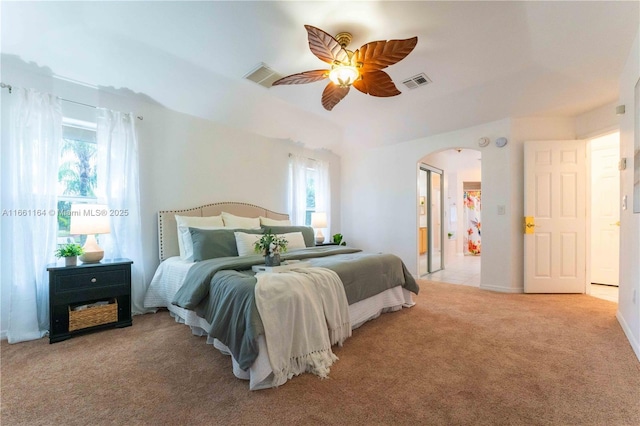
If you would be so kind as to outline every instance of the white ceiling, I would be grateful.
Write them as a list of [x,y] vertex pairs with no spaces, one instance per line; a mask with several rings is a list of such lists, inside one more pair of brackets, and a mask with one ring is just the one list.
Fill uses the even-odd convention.
[[[450,1],[292,2],[1,2],[2,52],[51,69],[55,74],[80,82],[141,93],[174,110],[235,125],[244,125],[269,136],[280,136],[276,127],[296,126],[296,117],[312,118],[320,126],[334,128],[345,142],[372,146],[400,142],[508,117],[527,116],[574,116],[618,99],[618,79],[639,26],[639,2],[454,2]],[[354,90],[330,112],[324,110],[319,102],[325,83],[264,88],[242,78],[262,61],[283,75],[327,67],[308,50],[305,23],[335,34],[344,30],[353,33],[352,50],[370,41],[418,36],[418,45],[408,57],[387,69],[402,94],[391,98],[374,98]],[[424,71],[434,83],[414,90],[407,89],[400,81]]]

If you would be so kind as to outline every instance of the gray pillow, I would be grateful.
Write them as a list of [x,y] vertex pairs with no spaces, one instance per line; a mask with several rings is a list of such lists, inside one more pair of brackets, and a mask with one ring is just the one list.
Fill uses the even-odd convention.
[[306,247],[315,247],[315,238],[314,231],[312,227],[304,226],[295,226],[261,226],[265,233],[270,230],[275,234],[281,234],[293,232],[302,232]]
[[193,258],[194,262],[215,258],[222,257],[238,256],[238,254],[234,232],[237,231],[254,234],[259,234],[263,233],[263,229],[213,229],[209,230],[189,227],[193,245]]

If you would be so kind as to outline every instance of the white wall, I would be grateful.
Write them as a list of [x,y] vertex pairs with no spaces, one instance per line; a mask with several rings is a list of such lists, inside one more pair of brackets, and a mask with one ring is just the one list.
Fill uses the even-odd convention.
[[190,208],[217,201],[236,201],[256,204],[278,212],[287,212],[288,153],[296,153],[330,162],[332,201],[332,234],[340,230],[340,158],[327,151],[309,151],[290,141],[272,139],[230,128],[218,123],[160,108],[145,112],[144,129],[140,125],[140,157],[143,224],[143,240],[147,270],[153,272],[158,264],[156,214],[158,210]]
[[588,139],[600,136],[605,133],[617,131],[619,127],[619,119],[616,115],[615,111],[618,101],[607,104],[593,110],[580,115],[575,118],[575,127],[576,137],[579,139]]
[[[340,232],[340,158],[329,151],[307,149],[299,142],[270,138],[170,110],[141,94],[136,94],[124,89],[91,88],[52,77],[50,70],[10,58],[2,58],[2,81],[16,86],[27,87],[58,95],[62,98],[122,111],[131,111],[145,118],[137,123],[139,146],[143,251],[146,282],[150,281],[159,262],[157,244],[157,223],[156,214],[158,210],[189,208],[207,203],[223,201],[249,202],[280,212],[287,212],[288,153],[301,154],[330,162],[332,233]],[[8,320],[10,270],[3,259],[0,293],[0,333],[5,336]],[[2,144],[7,143],[8,104],[11,96],[4,88],[2,93]],[[95,110],[63,102],[63,113],[95,115]],[[10,252],[10,242],[3,238],[1,242],[2,253]],[[321,136],[315,127],[313,138]]]
[[[417,163],[426,155],[446,149],[461,147],[480,150],[482,154],[483,218],[483,245],[481,283],[482,288],[505,292],[521,292],[523,288],[523,243],[522,226],[524,191],[523,182],[523,144],[525,140],[570,139],[575,138],[574,121],[570,118],[519,118],[508,119],[391,146],[378,148],[356,153],[345,153],[342,159],[343,187],[343,227],[354,245],[370,250],[391,252],[400,255],[413,275],[417,275],[417,221],[415,204],[417,183]],[[478,148],[477,141],[480,137],[489,137],[493,143],[484,148]],[[495,147],[497,137],[507,137],[509,143],[503,148]],[[506,215],[498,215],[498,205],[505,205]]]
[[[510,120],[502,120],[474,127],[385,147],[343,154],[342,163],[342,197],[343,201],[342,226],[354,245],[369,250],[393,252],[403,259],[412,274],[417,275],[417,233],[418,221],[415,202],[417,194],[418,162],[427,154],[456,147],[477,149],[477,140],[481,137],[490,137],[492,141],[499,137],[509,137]],[[498,148],[494,144],[482,149],[483,167],[482,179],[483,185],[483,208],[487,213],[483,215],[483,227],[488,237],[482,241],[487,249],[482,255],[482,282],[485,287],[498,289],[502,291],[519,291],[521,279],[514,283],[511,279],[511,266],[502,260],[510,258],[512,242],[503,237],[508,234],[509,224],[508,216],[497,217],[497,202],[507,205],[511,197],[509,182],[509,168],[505,166],[508,162],[510,147]]]
[[620,271],[618,319],[630,342],[636,354],[640,360],[640,214],[633,214],[633,185],[634,173],[633,169],[634,147],[634,117],[640,121],[640,112],[634,106],[634,88],[640,77],[640,26],[639,30],[620,79],[620,95],[619,104],[626,105],[626,113],[620,117],[620,156],[627,159],[628,165],[626,170],[621,171],[621,196],[627,197],[627,209],[621,209],[620,246]]

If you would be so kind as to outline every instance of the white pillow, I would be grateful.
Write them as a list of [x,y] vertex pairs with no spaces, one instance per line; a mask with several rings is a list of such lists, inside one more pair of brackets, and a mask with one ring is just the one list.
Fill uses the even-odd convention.
[[204,229],[212,229],[223,228],[224,224],[221,215],[217,216],[199,217],[175,215],[177,226],[178,241],[180,257],[184,260],[189,261],[193,261],[193,245],[189,229],[189,227]]
[[237,216],[224,212],[223,211],[221,215],[225,227],[229,228],[244,229],[260,229],[260,220],[258,217],[254,218],[250,218]]
[[287,220],[277,220],[259,216],[260,224],[263,226],[291,226],[291,224],[290,220],[286,219]]
[[284,237],[287,241],[287,250],[306,248],[306,246],[302,232],[292,232],[290,233],[281,234],[280,236]]
[[254,243],[261,238],[263,234],[250,234],[242,232],[234,232],[238,254],[240,256],[256,255]]
[[[234,232],[239,257],[240,256],[245,256],[255,254],[255,242],[261,238],[263,234],[249,234],[241,232]],[[293,233],[275,234],[280,237],[284,237],[287,241],[287,250],[306,248],[304,238],[302,232],[291,232]]]

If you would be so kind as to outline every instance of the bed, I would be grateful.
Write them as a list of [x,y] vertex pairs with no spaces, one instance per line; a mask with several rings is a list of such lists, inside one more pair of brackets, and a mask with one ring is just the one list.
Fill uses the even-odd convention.
[[[412,293],[418,294],[418,285],[397,256],[384,253],[366,253],[356,248],[340,246],[315,246],[313,228],[289,226],[288,216],[252,204],[224,202],[211,204],[191,209],[158,212],[159,254],[161,262],[146,293],[144,303],[147,308],[167,308],[178,322],[188,325],[194,334],[206,337],[207,342],[231,358],[234,376],[249,381],[249,389],[256,390],[280,386],[292,377],[307,370],[325,378],[331,363],[337,359],[329,349],[325,359],[326,371],[319,372],[304,365],[282,373],[275,350],[281,346],[286,347],[290,338],[280,330],[311,326],[312,322],[298,320],[288,323],[290,315],[269,315],[260,289],[284,287],[284,296],[306,300],[304,291],[315,291],[323,300],[314,303],[327,315],[324,328],[328,325],[331,344],[342,344],[355,328],[383,313],[413,306]],[[267,230],[289,236],[292,246],[281,258],[290,268],[284,273],[254,273],[253,265],[264,265],[264,257],[247,251],[240,239],[261,234]],[[346,317],[349,321],[332,328],[329,315],[334,315],[333,322],[340,323]],[[305,338],[319,334],[310,329],[301,331]],[[335,308],[327,314],[327,305],[332,306],[335,294]],[[276,326],[272,321],[286,321]],[[269,347],[268,341],[279,342]]]

